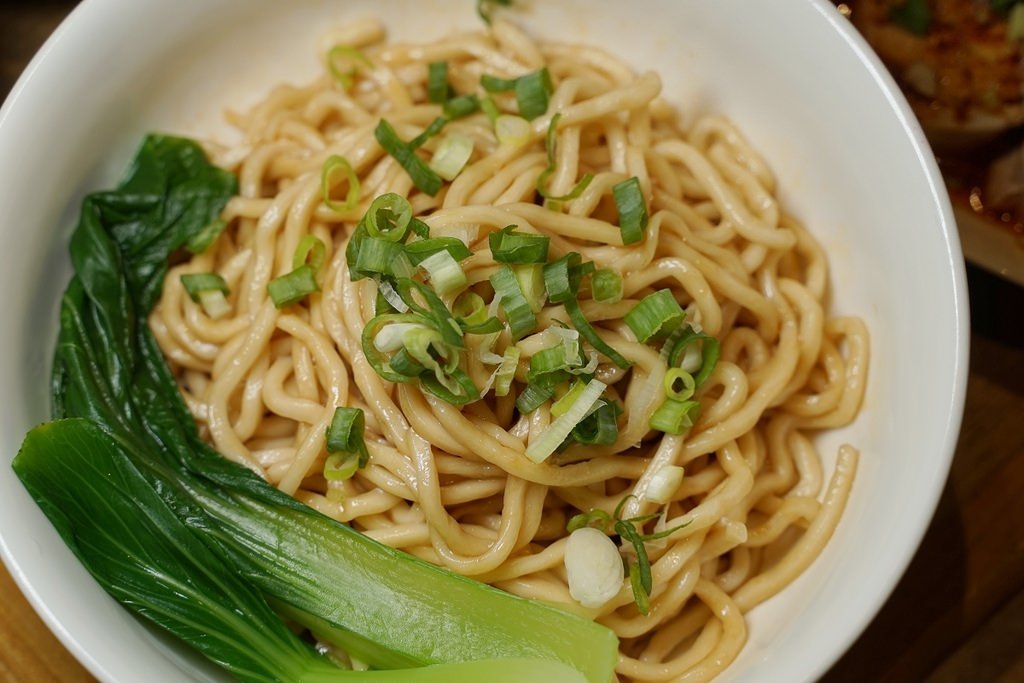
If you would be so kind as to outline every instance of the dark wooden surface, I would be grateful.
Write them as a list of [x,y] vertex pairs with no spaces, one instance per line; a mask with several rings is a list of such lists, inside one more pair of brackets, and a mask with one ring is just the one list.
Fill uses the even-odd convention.
[[[971,365],[963,427],[950,478],[925,539],[897,589],[864,634],[823,679],[823,683],[914,682],[1013,683],[1024,680],[1024,290],[979,270],[969,267],[972,312]],[[57,642],[23,598],[6,570],[0,565],[0,683],[28,683],[93,681],[92,677]],[[75,3],[64,0],[0,1],[0,98],[4,98],[31,56]]]

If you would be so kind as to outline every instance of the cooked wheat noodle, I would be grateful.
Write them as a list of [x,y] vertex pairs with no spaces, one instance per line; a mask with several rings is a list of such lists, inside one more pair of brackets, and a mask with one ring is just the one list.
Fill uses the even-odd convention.
[[[829,317],[826,253],[779,202],[769,166],[726,119],[704,116],[685,129],[660,96],[660,80],[654,72],[638,75],[599,49],[534,41],[516,27],[499,21],[492,28],[423,45],[385,43],[382,27],[367,21],[333,33],[328,40],[358,47],[371,61],[348,90],[326,74],[307,87],[280,86],[247,113],[230,113],[242,139],[231,145],[208,145],[215,162],[239,174],[240,191],[223,212],[227,228],[209,250],[173,268],[150,322],[205,437],[225,456],[253,468],[283,491],[389,545],[524,596],[571,603],[563,561],[567,520],[579,511],[612,510],[629,493],[624,515],[662,512],[665,527],[688,523],[667,539],[648,544],[654,582],[649,615],[639,613],[627,580],[615,598],[590,613],[621,636],[619,676],[622,681],[707,681],[733,662],[746,638],[745,613],[784,588],[812,562],[835,530],[851,489],[858,453],[844,445],[831,469],[814,447],[814,432],[846,425],[856,416],[865,390],[869,334],[860,319]],[[614,305],[582,300],[584,313],[603,338],[634,364],[626,373],[603,358],[596,374],[622,402],[619,439],[611,446],[576,448],[536,465],[523,452],[553,420],[547,406],[521,417],[508,396],[456,407],[411,385],[382,381],[360,351],[360,333],[374,315],[375,283],[348,278],[345,242],[373,198],[388,191],[407,196],[434,235],[462,236],[476,248],[464,265],[471,287],[494,271],[486,235],[511,224],[550,236],[553,257],[571,251],[625,276],[624,300]],[[407,140],[437,117],[440,107],[426,102],[426,62],[445,59],[456,92],[477,92],[481,74],[511,78],[547,65],[556,84],[547,113],[533,121],[525,145],[498,145],[488,118],[479,113],[448,124],[475,141],[471,163],[434,198],[422,193],[374,139],[373,128],[384,115]],[[655,346],[637,343],[622,318],[646,293],[668,287],[693,321],[722,342],[722,359],[699,393],[701,416],[689,433],[676,437],[649,430],[648,419],[660,401],[665,368]],[[336,406],[364,408],[371,463],[346,481],[324,479],[325,431]],[[311,233],[328,245],[318,293],[279,311],[267,297],[267,282],[290,271],[296,244]],[[625,247],[607,205],[612,185],[632,175],[641,179],[651,216],[645,241]],[[567,193],[585,172],[595,175],[591,186],[556,211],[535,204],[536,178],[547,164],[543,138],[555,112],[561,112],[552,193]],[[358,207],[336,210],[323,202],[320,170],[334,153],[349,160],[361,181]],[[214,271],[230,286],[230,314],[214,321],[184,293],[179,274]],[[655,472],[668,464],[685,465],[684,482],[664,509],[642,498]],[[549,306],[538,315],[541,327],[566,317],[561,307]],[[529,337],[520,343],[525,359],[540,346]],[[333,195],[343,197],[347,182],[335,178]],[[477,362],[469,371],[484,378],[489,370]],[[438,140],[424,145],[428,157]]]

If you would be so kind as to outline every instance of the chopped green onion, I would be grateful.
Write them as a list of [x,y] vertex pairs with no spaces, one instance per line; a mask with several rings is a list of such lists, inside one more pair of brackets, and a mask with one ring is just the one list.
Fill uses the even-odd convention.
[[466,286],[468,277],[458,263],[447,250],[440,250],[425,259],[418,265],[426,270],[431,284],[439,295],[444,295],[456,291]]
[[326,247],[322,240],[313,235],[306,234],[299,242],[293,255],[293,269],[297,268],[307,263],[317,272],[322,266],[326,257]]
[[428,63],[428,72],[427,95],[428,101],[434,103],[443,104],[448,101],[452,94],[452,90],[448,82],[448,64],[445,60]]
[[597,269],[593,274],[591,281],[591,287],[593,299],[600,303],[615,303],[621,300],[623,293],[623,279],[621,275],[613,269],[607,268]]
[[524,391],[520,393],[516,400],[516,408],[522,414],[528,414],[534,411],[551,398],[554,394],[554,389],[550,387],[544,387],[534,384],[528,384]]
[[410,177],[417,188],[430,196],[434,196],[440,191],[442,184],[441,178],[427,166],[423,159],[416,155],[413,148],[401,140],[392,126],[385,119],[381,119],[374,132],[376,139],[383,149],[398,162]]
[[494,122],[495,135],[499,143],[515,147],[519,147],[527,143],[532,135],[532,128],[529,122],[520,116],[508,114],[502,114],[497,116]]
[[571,437],[578,443],[586,445],[610,445],[615,443],[619,433],[617,421],[618,416],[621,412],[621,407],[616,403],[602,402],[602,404],[575,427],[572,432]]
[[456,120],[467,116],[475,112],[481,108],[480,100],[474,95],[469,94],[450,98],[443,105],[443,111],[445,116],[450,120]]
[[607,357],[621,369],[628,369],[633,364],[600,337],[584,315],[576,299],[569,299],[563,304],[574,326],[585,340],[599,352]]
[[666,359],[667,366],[681,366],[685,370],[693,375],[695,386],[700,387],[717,365],[720,355],[720,344],[717,339],[705,333],[696,331],[692,326],[688,325],[678,335],[672,334],[674,339],[666,340],[666,347],[673,341]]
[[682,324],[685,317],[685,312],[668,289],[663,289],[645,297],[630,311],[625,315],[624,320],[642,344],[653,339],[661,339],[667,336]]
[[[361,346],[365,358],[377,374],[384,380],[397,383],[411,382],[425,369],[411,358],[405,348],[405,335],[413,328],[426,328],[426,320],[422,315],[408,314],[380,314],[371,319],[364,328],[361,335]],[[384,334],[381,343],[384,348],[391,349],[396,344],[391,333],[383,333],[385,329],[393,325],[404,325],[393,333],[401,337],[402,347],[390,358],[376,344],[379,335]],[[404,327],[409,324],[413,327]]]
[[522,264],[543,263],[547,261],[550,238],[547,236],[515,231],[516,225],[510,225],[498,231],[489,234],[488,239],[493,259],[497,262],[515,264]]
[[515,79],[515,93],[520,115],[528,120],[532,120],[546,113],[549,105],[549,100],[554,88],[547,67]]
[[226,298],[229,293],[229,289],[222,277],[214,273],[193,273],[181,275],[181,281],[187,293],[192,300],[200,304],[207,316],[214,320],[219,319],[230,313],[231,307]]
[[632,244],[643,240],[648,222],[648,212],[638,177],[634,176],[613,186],[613,196],[618,210],[620,227],[623,244]]
[[[330,72],[335,79],[346,90],[352,87],[355,77],[360,65],[372,67],[370,60],[358,49],[350,46],[338,45],[330,49],[327,54],[327,65]],[[345,71],[339,64],[339,60],[351,67]]]
[[691,428],[700,411],[700,403],[695,400],[680,401],[672,399],[666,399],[652,415],[649,422],[651,428],[668,434],[681,435]]
[[445,116],[440,116],[435,118],[427,128],[414,138],[407,143],[407,147],[411,150],[415,150],[422,146],[425,142],[439,134],[450,120]]
[[443,179],[451,181],[464,169],[474,150],[474,144],[471,138],[459,132],[450,132],[439,144],[428,166]]
[[425,329],[425,324],[418,322],[392,322],[381,327],[374,337],[373,340],[374,347],[381,352],[390,353],[396,352],[405,345],[404,339],[406,333],[416,329]]
[[533,330],[537,323],[536,317],[518,282],[514,271],[507,264],[490,276],[489,280],[495,292],[495,296],[499,298],[499,304],[506,316],[513,339],[518,339]]
[[406,253],[412,265],[418,265],[426,258],[441,251],[447,251],[455,261],[460,261],[469,257],[473,254],[462,241],[453,237],[437,237],[410,242],[404,246]]
[[585,513],[580,513],[571,517],[566,527],[566,532],[571,533],[577,529],[587,527],[591,527],[607,533],[612,521],[610,515],[602,509],[597,508]]
[[479,100],[479,106],[493,126],[497,127],[497,121],[502,114],[493,98],[486,96]]
[[365,418],[362,409],[347,407],[337,407],[326,433],[326,448],[329,454],[324,470],[324,476],[329,480],[347,479],[353,475],[356,470],[366,466],[370,457],[364,440]]
[[629,577],[631,586],[634,596],[634,600],[637,606],[638,611],[645,616],[649,614],[650,608],[649,590],[644,587],[643,572],[638,565],[630,565],[629,572]]
[[185,247],[190,253],[197,254],[205,252],[216,240],[226,227],[226,222],[218,218],[209,223],[186,242]]
[[275,306],[280,309],[298,302],[310,294],[320,291],[315,275],[316,271],[311,265],[305,264],[296,269],[269,282],[267,286],[267,291]]
[[398,293],[391,281],[385,278],[377,279],[378,290],[375,308],[376,314],[394,312],[401,313],[405,313],[409,310],[408,306]]
[[644,493],[644,499],[662,505],[668,504],[682,482],[684,475],[684,468],[676,465],[667,465],[660,468],[652,477]]
[[684,401],[692,397],[696,387],[696,383],[694,378],[690,373],[683,369],[678,367],[673,367],[668,369],[664,378],[663,385],[666,397],[678,401]]
[[510,345],[504,352],[501,363],[495,372],[494,390],[495,396],[506,396],[510,393],[511,384],[514,378],[518,365],[521,353],[520,349],[514,345]]
[[[338,155],[331,155],[326,159],[321,172],[321,192],[324,204],[334,211],[340,212],[353,210],[358,202],[360,190],[360,183],[356,174],[350,163],[345,158]],[[331,199],[332,179],[334,175],[339,169],[344,172],[348,188],[345,201],[342,205]]]
[[412,208],[410,202],[404,197],[395,193],[386,193],[375,198],[360,223],[366,227],[368,235],[394,242],[400,242],[404,241],[408,233],[412,220]]
[[447,382],[443,383],[436,377],[429,374],[421,376],[421,386],[427,391],[453,405],[462,405],[476,401],[480,398],[479,391],[466,373],[459,368],[455,368],[446,378]]
[[553,303],[563,303],[576,298],[582,278],[595,270],[593,262],[584,263],[579,253],[575,252],[569,252],[558,259],[544,266],[544,284],[548,299]]
[[412,276],[413,269],[402,244],[385,239],[367,236],[361,242],[352,267],[352,271],[364,276],[385,276],[399,278],[407,278]]
[[545,293],[543,275],[543,266],[537,263],[512,266],[513,270],[524,297],[534,313],[539,313],[545,303]]
[[549,124],[546,136],[547,167],[539,174],[536,183],[536,191],[545,199],[557,202],[570,200],[579,197],[593,179],[593,174],[586,173],[568,193],[558,196],[551,195],[547,187],[547,182],[556,169],[557,124],[561,117],[561,112],[553,116]]
[[528,120],[532,120],[546,113],[553,90],[553,85],[549,71],[546,67],[513,79],[505,79],[485,74],[481,78],[481,85],[487,93],[515,92],[520,116]]
[[911,33],[922,37],[928,34],[932,20],[931,13],[927,0],[907,0],[903,4],[894,6],[890,10],[889,17],[892,22]]
[[539,463],[547,459],[565,440],[576,426],[580,422],[587,416],[594,405],[600,398],[606,387],[603,382],[593,379],[587,385],[568,410],[553,421],[545,431],[527,447],[525,454],[532,462]]
[[191,299],[199,304],[200,300],[200,294],[209,291],[219,291],[225,295],[230,293],[228,286],[224,280],[220,275],[213,273],[190,273],[181,275],[180,280],[184,288]]
[[[464,348],[464,342],[462,329],[452,315],[448,308],[433,289],[419,282],[406,278],[400,278],[394,283],[400,295],[414,313],[418,313],[423,319],[430,321],[442,336],[445,344],[455,348]],[[419,295],[426,304],[425,308],[415,299],[414,293]]]
[[517,78],[506,79],[486,74],[481,76],[480,82],[485,91],[492,94],[506,92],[511,92],[515,90]]
[[582,393],[586,386],[586,382],[582,380],[576,380],[565,394],[552,404],[550,411],[552,417],[559,417],[567,412],[570,407],[572,406]]

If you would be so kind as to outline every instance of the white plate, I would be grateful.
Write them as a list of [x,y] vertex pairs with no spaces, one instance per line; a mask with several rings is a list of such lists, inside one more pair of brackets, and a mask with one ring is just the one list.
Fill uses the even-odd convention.
[[[963,262],[948,202],[923,134],[885,70],[848,23],[824,0],[755,3],[748,0],[651,0],[635,3],[607,0],[519,1],[524,23],[534,33],[606,46],[639,68],[655,68],[663,75],[665,96],[687,117],[708,110],[732,117],[776,171],[785,203],[822,241],[831,256],[834,310],[863,316],[871,327],[873,352],[865,408],[854,425],[820,440],[827,454],[843,439],[862,448],[862,464],[845,517],[824,554],[795,584],[751,614],[749,643],[721,680],[802,682],[817,677],[844,651],[876,613],[910,560],[933,512],[953,451],[963,405],[968,337]],[[154,129],[193,134],[223,131],[221,113],[225,106],[244,107],[277,81],[301,81],[315,71],[317,36],[346,19],[369,14],[384,16],[397,37],[419,38],[478,24],[471,0],[370,0],[277,2],[267,0],[85,0],[40,51],[0,112],[0,211],[5,248],[0,253],[0,384],[5,410],[0,413],[0,450],[9,461],[28,428],[47,417],[47,378],[59,296],[69,275],[65,246],[83,193],[113,184],[145,132]],[[210,669],[180,655],[108,598],[78,565],[7,466],[0,468],[0,550],[13,575],[50,627],[100,680],[115,683],[207,679]]]

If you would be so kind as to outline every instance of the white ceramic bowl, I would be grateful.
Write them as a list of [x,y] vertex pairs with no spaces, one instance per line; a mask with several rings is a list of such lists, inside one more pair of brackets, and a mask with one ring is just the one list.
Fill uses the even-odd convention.
[[[818,677],[843,653],[882,605],[915,551],[944,483],[959,427],[967,367],[967,307],[963,263],[943,185],[920,129],[883,67],[843,18],[824,0],[755,3],[748,0],[649,0],[632,4],[614,0],[518,0],[520,18],[531,32],[604,45],[637,67],[660,70],[666,95],[687,117],[701,111],[718,111],[733,119],[773,166],[787,206],[818,236],[830,255],[834,310],[867,318],[873,349],[867,398],[855,425],[820,440],[827,455],[842,438],[862,448],[862,463],[847,512],[826,551],[794,585],[750,614],[750,642],[721,680],[804,682]],[[221,113],[227,105],[245,105],[280,81],[303,82],[316,71],[318,35],[349,18],[373,14],[384,17],[398,38],[420,38],[479,23],[470,0],[368,0],[279,2],[262,0],[85,0],[38,53],[0,112],[0,321],[0,444],[0,550],[14,577],[50,627],[96,676],[105,682],[219,680],[209,667],[152,632],[109,599],[79,566],[7,466],[27,429],[47,417],[47,381],[59,297],[70,273],[65,248],[83,194],[113,185],[145,132],[156,129],[186,134],[223,132]]]

